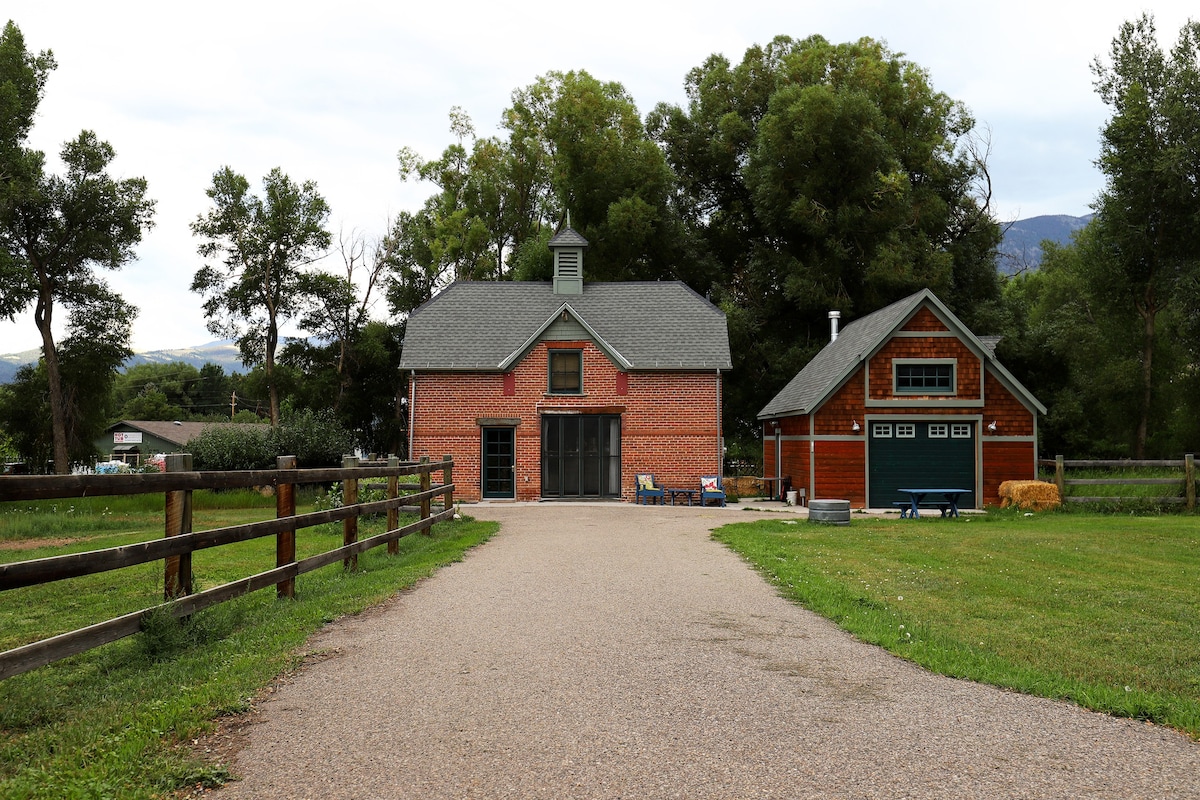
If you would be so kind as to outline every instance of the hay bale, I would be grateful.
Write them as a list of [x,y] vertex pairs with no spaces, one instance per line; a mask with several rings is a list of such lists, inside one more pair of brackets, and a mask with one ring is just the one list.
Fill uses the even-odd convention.
[[761,479],[753,476],[740,476],[736,477],[726,477],[722,479],[726,492],[741,497],[759,497],[768,495],[765,484]]
[[1002,481],[998,492],[1001,499],[1001,507],[1015,506],[1019,508],[1038,511],[1056,508],[1062,504],[1058,488],[1055,484],[1034,480]]

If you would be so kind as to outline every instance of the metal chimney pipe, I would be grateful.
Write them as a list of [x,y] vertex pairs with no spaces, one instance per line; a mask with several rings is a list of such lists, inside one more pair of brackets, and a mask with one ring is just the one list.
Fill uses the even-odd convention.
[[837,340],[839,332],[838,328],[840,316],[841,316],[840,311],[832,310],[828,312],[828,317],[830,321],[830,341],[833,342]]

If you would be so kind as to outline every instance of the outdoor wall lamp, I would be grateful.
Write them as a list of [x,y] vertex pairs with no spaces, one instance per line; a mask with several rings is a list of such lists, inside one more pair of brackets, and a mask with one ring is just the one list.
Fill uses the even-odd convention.
[[993,433],[997,431],[998,426],[998,422],[994,420],[987,426],[988,431]]
[[857,421],[852,419],[852,432],[859,432],[861,429],[861,425]]

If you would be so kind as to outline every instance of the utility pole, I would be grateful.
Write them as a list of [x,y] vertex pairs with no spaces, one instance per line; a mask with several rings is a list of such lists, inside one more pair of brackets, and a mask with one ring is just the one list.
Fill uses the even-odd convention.
[[231,420],[233,419],[236,413],[236,403],[237,399],[235,390],[231,395]]

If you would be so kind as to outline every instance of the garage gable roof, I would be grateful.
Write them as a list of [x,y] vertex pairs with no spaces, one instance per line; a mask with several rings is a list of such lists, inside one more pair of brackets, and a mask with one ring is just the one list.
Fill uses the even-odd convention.
[[680,281],[602,283],[586,283],[580,295],[555,294],[551,282],[455,282],[414,311],[408,319],[400,367],[411,370],[452,371],[504,371],[521,358],[564,312],[581,325],[590,337],[623,370],[729,370],[731,363],[725,313]]
[[929,308],[996,376],[1002,383],[1028,406],[1044,414],[1047,409],[994,357],[994,343],[987,344],[973,333],[927,288],[852,322],[814,357],[758,414],[759,420],[794,414],[811,413],[836,392],[861,364],[868,360],[923,307]]

